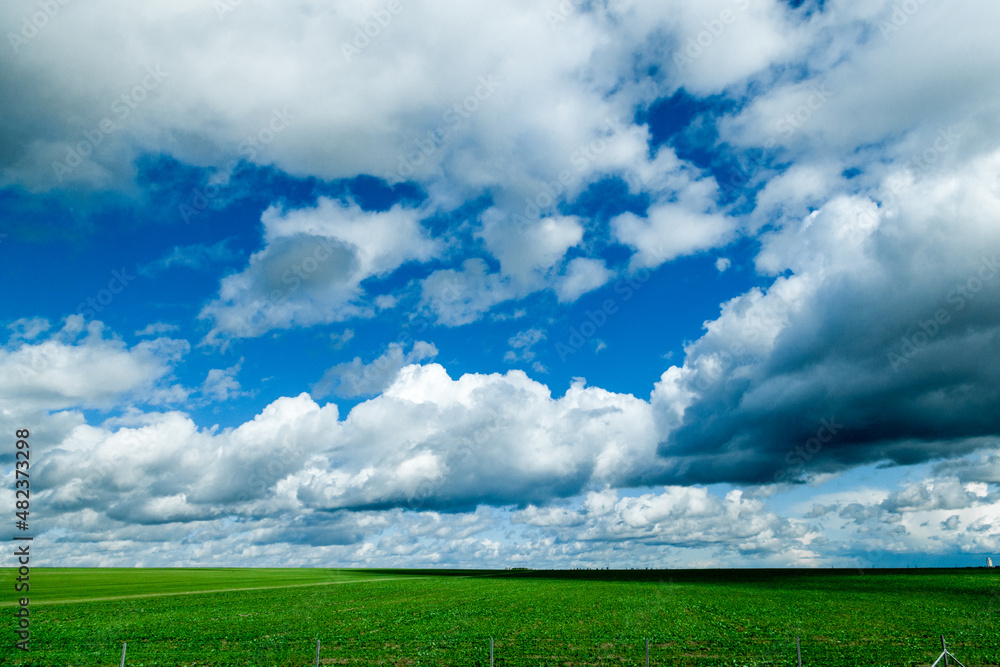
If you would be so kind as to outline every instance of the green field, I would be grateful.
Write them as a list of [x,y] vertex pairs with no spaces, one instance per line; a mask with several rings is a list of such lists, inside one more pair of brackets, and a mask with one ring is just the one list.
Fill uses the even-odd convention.
[[320,662],[326,665],[489,665],[489,638],[494,638],[496,666],[615,665],[640,667],[645,664],[645,639],[649,637],[651,665],[795,665],[795,636],[801,637],[804,665],[930,665],[940,652],[940,636],[945,634],[951,650],[967,667],[1000,666],[1000,577],[997,570],[858,570],[576,571],[436,571],[301,569],[33,569],[31,573],[31,651],[14,651],[13,569],[2,571],[3,664],[52,666],[119,665],[122,642],[128,642],[127,665],[314,665],[316,638],[323,640]]

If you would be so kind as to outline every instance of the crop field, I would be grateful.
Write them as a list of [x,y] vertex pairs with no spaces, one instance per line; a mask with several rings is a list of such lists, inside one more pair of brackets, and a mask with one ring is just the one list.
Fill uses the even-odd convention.
[[795,636],[801,637],[803,666],[930,665],[940,653],[940,635],[966,667],[1000,666],[1000,576],[997,569],[923,570],[507,571],[434,571],[298,569],[31,569],[31,652],[14,651],[14,570],[4,569],[2,584],[2,664],[71,667],[118,665],[123,641],[128,643],[127,666],[234,665],[314,665],[317,639],[321,639],[321,665],[488,666],[491,637],[496,667],[610,665],[645,666],[645,639],[650,639],[650,665],[796,665]]

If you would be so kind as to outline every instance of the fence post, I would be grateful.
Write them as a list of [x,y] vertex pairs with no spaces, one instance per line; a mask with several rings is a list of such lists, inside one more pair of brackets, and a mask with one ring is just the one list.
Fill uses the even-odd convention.
[[947,650],[944,636],[942,634],[941,640],[943,655],[945,663],[945,667],[949,667],[948,653]]
[[315,666],[319,667],[320,651],[320,641],[321,640],[317,639],[316,649]]
[[490,641],[490,667],[494,667],[494,640],[491,636]]
[[797,635],[796,639],[797,659],[798,667],[802,667],[802,663],[800,643],[800,639]]
[[650,667],[649,645],[649,640],[647,637],[645,640],[646,662],[646,667]]
[[123,647],[121,656],[120,667],[124,667],[125,663],[127,642],[123,642]]

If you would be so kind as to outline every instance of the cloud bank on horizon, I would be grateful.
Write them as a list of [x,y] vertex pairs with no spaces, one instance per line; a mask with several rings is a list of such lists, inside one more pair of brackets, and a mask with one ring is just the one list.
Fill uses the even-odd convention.
[[[15,0],[0,8],[4,124],[0,129],[0,258],[7,290],[0,319],[0,432],[31,429],[35,539],[47,565],[694,566],[844,566],[977,564],[1000,543],[1000,129],[994,27],[1000,8],[981,2],[783,0],[483,2],[463,7],[437,0],[151,2]],[[14,485],[13,448],[0,453],[6,488]]]

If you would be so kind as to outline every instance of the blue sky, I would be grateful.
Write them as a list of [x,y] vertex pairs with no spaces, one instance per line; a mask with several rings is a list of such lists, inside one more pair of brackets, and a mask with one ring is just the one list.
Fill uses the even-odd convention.
[[[979,3],[762,1],[483,2],[466,8],[443,2],[155,2],[136,8],[117,0],[67,4],[17,1],[1,9],[5,125],[0,132],[0,274],[6,286],[0,318],[0,428],[32,430],[33,528],[46,565],[252,565],[617,567],[978,565],[1000,550],[997,389],[1000,385],[1000,155],[992,9]],[[14,450],[0,453],[7,488],[14,485]]]

